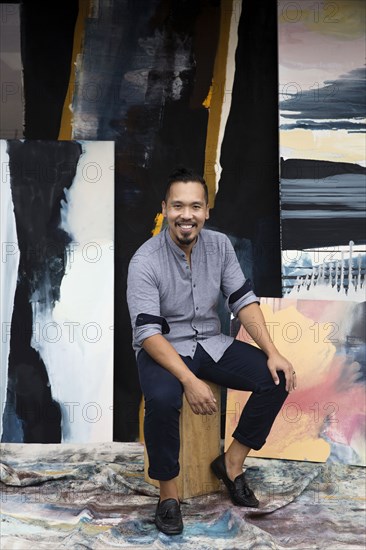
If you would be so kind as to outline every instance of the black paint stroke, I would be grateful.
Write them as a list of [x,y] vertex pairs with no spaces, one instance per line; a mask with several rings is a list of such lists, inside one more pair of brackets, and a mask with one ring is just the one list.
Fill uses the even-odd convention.
[[222,144],[220,163],[223,168],[219,183],[219,188],[207,226],[218,229],[226,233],[231,237],[237,254],[246,258],[242,266],[245,272],[247,265],[252,263],[252,273],[246,272],[253,280],[255,291],[259,296],[278,297],[282,296],[281,277],[278,134],[278,104],[277,9],[275,2],[265,2],[243,1],[238,31],[238,42],[235,58],[235,73],[231,101],[231,107]]
[[343,174],[355,174],[366,175],[366,168],[358,164],[345,162],[335,162],[323,160],[303,159],[287,159],[281,158],[280,170],[281,178],[286,179],[320,179]]
[[329,131],[340,130],[346,130],[350,133],[365,133],[366,129],[366,124],[353,122],[349,121],[325,121],[320,123],[309,120],[297,120],[296,123],[290,124],[281,124],[280,129],[283,130],[304,129],[307,130],[325,130]]
[[71,239],[67,233],[59,228],[61,201],[66,201],[64,190],[71,187],[81,153],[81,145],[76,142],[52,142],[9,140],[7,149],[9,160],[10,179],[20,257],[17,282],[11,326],[8,378],[7,401],[4,413],[4,427],[2,441],[9,442],[42,443],[57,443],[61,441],[61,414],[59,404],[53,400],[46,368],[40,355],[31,345],[31,338],[34,329],[31,302],[36,302],[41,309],[50,311],[60,296],[60,288],[66,265],[66,247]]
[[[310,125],[312,121],[321,119],[325,120],[332,119],[332,126],[338,129],[346,129],[355,130],[353,120],[362,119],[366,118],[366,96],[365,92],[366,78],[366,67],[361,67],[352,70],[336,79],[326,81],[324,86],[310,90],[300,90],[291,97],[280,102],[281,114],[283,118],[292,119],[307,119]],[[293,115],[287,112],[294,111]],[[349,126],[347,127],[347,121],[349,121]]]
[[51,4],[32,2],[23,0],[20,4],[21,38],[21,55],[23,71],[24,95],[24,136],[28,139],[38,139],[49,140],[58,138],[64,102],[66,97],[71,69],[74,30],[79,8],[77,0],[65,0]]

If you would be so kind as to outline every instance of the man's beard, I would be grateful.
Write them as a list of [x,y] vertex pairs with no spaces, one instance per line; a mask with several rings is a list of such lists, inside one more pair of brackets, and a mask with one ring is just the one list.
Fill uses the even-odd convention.
[[195,241],[196,240],[196,236],[194,237],[188,237],[188,236],[184,238],[179,238],[181,237],[177,236],[177,239],[180,244],[185,245],[189,245]]

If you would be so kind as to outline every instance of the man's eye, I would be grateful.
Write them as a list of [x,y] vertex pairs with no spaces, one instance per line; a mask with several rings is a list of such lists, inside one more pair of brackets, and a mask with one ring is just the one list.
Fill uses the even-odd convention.
[[197,210],[201,208],[201,206],[199,205],[194,205],[194,209]]

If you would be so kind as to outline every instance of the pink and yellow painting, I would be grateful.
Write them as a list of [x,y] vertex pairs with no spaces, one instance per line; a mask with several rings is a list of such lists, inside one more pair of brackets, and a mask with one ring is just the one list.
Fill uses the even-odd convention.
[[[270,335],[279,351],[291,361],[297,374],[298,386],[288,397],[275,421],[266,443],[260,451],[252,451],[249,456],[320,462],[328,461],[356,465],[366,465],[365,440],[366,417],[365,388],[365,302],[263,298],[261,306]],[[228,389],[225,439],[225,449],[229,446],[237,421],[250,393]],[[236,337],[251,344],[256,345],[242,327]]]

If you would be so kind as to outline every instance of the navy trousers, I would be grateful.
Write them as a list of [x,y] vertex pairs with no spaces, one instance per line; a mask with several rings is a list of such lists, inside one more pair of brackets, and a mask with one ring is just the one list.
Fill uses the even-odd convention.
[[[282,371],[278,372],[281,384],[275,385],[267,365],[267,357],[264,352],[256,347],[235,339],[219,361],[215,362],[198,343],[193,359],[189,357],[181,357],[188,367],[198,378],[213,382],[227,388],[253,392],[243,410],[236,428],[232,435],[239,442],[255,450],[259,450],[264,444],[276,417],[288,395],[285,386],[285,378]],[[137,362],[140,382],[145,401],[144,436],[149,462],[148,474],[154,480],[171,480],[179,474],[179,452],[180,448],[179,417],[182,404],[183,387],[177,378],[151,358],[144,349],[138,353]]]

